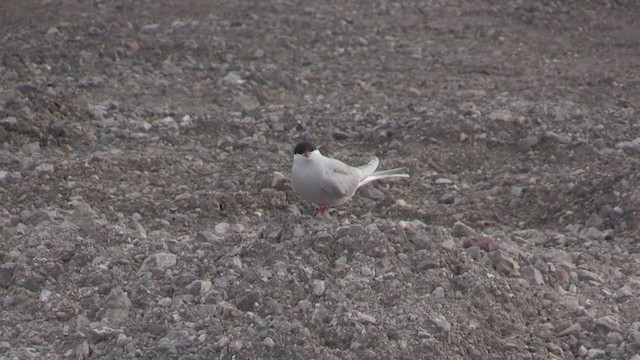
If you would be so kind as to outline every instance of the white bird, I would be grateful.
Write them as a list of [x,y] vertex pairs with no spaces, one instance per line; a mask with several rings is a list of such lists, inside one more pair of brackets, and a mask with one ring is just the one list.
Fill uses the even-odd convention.
[[292,187],[302,198],[317,205],[316,214],[326,214],[329,206],[339,205],[345,202],[354,195],[358,188],[373,181],[388,178],[409,178],[405,168],[399,168],[383,171],[376,171],[379,164],[378,158],[374,157],[368,164],[357,167],[350,166],[338,160],[323,156],[320,152],[312,143],[304,141],[297,144],[295,148],[291,175]]

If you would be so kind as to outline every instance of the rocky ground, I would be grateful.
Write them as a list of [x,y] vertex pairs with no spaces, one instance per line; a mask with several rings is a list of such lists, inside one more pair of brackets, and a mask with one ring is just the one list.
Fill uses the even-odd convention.
[[[238,358],[381,359],[640,359],[640,178],[640,124],[637,111],[640,100],[640,4],[633,1],[324,1],[33,0],[0,2],[0,319],[0,357],[8,359]],[[312,218],[314,208],[292,192],[288,178],[294,144],[304,138],[313,140],[327,154],[358,165],[377,153],[384,168],[407,166],[411,180],[379,183],[323,219]]]

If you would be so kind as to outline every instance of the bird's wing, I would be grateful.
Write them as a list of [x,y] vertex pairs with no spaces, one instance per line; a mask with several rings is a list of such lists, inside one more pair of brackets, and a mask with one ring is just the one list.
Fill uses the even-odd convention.
[[360,173],[359,169],[349,166],[338,160],[326,158],[324,163],[325,171],[322,187],[323,190],[332,195],[343,197],[346,196],[351,196],[354,194],[360,180]]

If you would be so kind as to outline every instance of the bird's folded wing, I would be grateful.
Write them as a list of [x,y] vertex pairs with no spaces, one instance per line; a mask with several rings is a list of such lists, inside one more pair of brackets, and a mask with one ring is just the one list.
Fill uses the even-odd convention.
[[323,181],[322,189],[328,193],[337,196],[350,196],[354,193],[359,181],[359,170],[351,167],[335,159],[331,159],[332,161],[327,162],[325,165],[326,172]]

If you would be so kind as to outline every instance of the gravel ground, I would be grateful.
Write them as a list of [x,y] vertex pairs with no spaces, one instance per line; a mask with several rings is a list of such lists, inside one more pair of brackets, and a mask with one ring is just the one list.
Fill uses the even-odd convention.
[[[640,359],[640,124],[637,111],[640,100],[640,4],[634,1],[325,1],[30,0],[0,2],[0,357],[8,359],[271,359]],[[313,218],[313,205],[301,201],[288,182],[293,148],[300,139],[313,140],[326,154],[353,164],[365,163],[373,153],[381,158],[381,168],[408,166],[411,180],[378,183],[331,212],[330,218]]]

